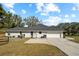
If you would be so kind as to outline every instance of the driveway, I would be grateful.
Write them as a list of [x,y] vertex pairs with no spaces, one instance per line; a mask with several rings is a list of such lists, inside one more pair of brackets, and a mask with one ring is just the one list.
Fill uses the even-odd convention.
[[25,42],[26,43],[41,43],[46,44],[53,45],[57,47],[68,55],[71,56],[79,56],[79,44],[68,40],[67,39],[59,38],[53,38],[45,39],[41,39],[37,38],[39,39],[31,39]]

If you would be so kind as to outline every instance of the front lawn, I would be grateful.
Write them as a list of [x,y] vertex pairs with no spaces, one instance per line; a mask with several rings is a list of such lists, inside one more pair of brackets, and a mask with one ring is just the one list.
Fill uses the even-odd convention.
[[[13,40],[10,40],[8,44],[2,45],[0,47],[0,55],[3,56],[9,56],[7,55],[14,56],[66,56],[66,54],[61,51],[61,50],[54,46],[43,44],[25,44],[23,43],[29,39],[15,40],[17,39]],[[0,41],[0,43],[1,43],[1,42]]]
[[79,43],[79,36],[67,36],[70,37],[75,38],[72,40],[71,41],[78,43]]

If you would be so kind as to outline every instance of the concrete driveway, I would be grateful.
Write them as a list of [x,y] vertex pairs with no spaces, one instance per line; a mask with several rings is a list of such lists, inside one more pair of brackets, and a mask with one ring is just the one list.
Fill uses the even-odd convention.
[[79,56],[79,44],[68,40],[67,39],[59,38],[52,38],[48,39],[31,39],[23,43],[41,43],[46,44],[53,45],[57,47],[68,55],[71,56]]

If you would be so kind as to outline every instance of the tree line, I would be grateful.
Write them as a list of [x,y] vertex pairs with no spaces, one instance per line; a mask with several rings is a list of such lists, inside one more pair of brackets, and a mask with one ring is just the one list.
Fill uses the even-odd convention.
[[57,26],[57,27],[62,28],[64,29],[65,35],[79,35],[79,22],[73,22],[69,23],[61,23],[58,25]]

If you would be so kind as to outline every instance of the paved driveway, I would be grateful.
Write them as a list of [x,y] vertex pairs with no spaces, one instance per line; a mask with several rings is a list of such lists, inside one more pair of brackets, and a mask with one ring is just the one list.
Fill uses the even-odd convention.
[[31,39],[25,42],[26,43],[42,43],[56,46],[57,47],[68,55],[71,56],[79,56],[79,44],[77,43],[75,43],[66,39],[55,38],[51,38],[49,39]]

